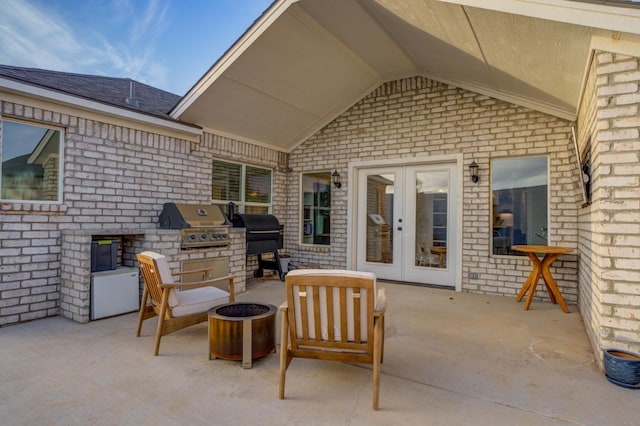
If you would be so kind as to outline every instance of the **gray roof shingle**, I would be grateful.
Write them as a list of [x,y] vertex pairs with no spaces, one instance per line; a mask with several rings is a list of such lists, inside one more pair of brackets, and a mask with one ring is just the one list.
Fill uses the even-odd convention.
[[[126,109],[156,116],[174,121],[169,115],[170,110],[180,101],[181,96],[126,78],[118,78],[79,74],[4,65],[0,65],[0,76],[9,79],[32,85],[57,91],[70,95]],[[129,98],[131,82],[134,86],[135,99],[139,102],[137,108],[127,103],[125,99]]]

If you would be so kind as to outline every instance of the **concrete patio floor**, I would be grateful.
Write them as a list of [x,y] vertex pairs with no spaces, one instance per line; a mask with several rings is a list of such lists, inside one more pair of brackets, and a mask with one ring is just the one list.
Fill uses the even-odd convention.
[[[252,369],[242,369],[240,361],[209,360],[206,322],[162,338],[159,357],[152,356],[156,319],[145,322],[141,338],[135,338],[136,313],[81,324],[57,317],[0,328],[0,417],[2,425],[113,425],[118,424],[155,425],[282,425],[286,424],[377,425],[413,424],[418,425],[545,425],[549,424],[630,425],[640,424],[639,391],[622,388],[609,383],[597,366],[576,306],[570,306],[571,314],[564,314],[557,305],[534,300],[529,312],[512,298],[469,294],[431,288],[380,283],[387,288],[388,304],[384,362],[381,375],[380,411],[371,410],[371,369],[367,366],[309,360],[294,359],[287,372],[286,400],[277,399],[279,359],[276,353],[254,361]],[[239,300],[278,304],[284,299],[283,283],[266,280],[253,283]]]

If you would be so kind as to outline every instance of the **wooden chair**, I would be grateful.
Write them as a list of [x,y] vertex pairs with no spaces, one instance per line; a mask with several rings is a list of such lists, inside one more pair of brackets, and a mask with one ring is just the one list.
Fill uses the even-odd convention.
[[[208,317],[207,311],[214,306],[235,301],[234,275],[211,279],[206,279],[210,270],[206,269],[185,272],[172,275],[165,256],[154,252],[146,251],[136,255],[144,281],[144,288],[139,315],[137,331],[137,337],[140,336],[143,321],[154,316],[158,316],[158,320],[154,351],[154,355],[158,355],[161,337],[180,329],[206,321]],[[198,273],[203,275],[201,281],[185,283],[175,282],[173,276],[181,276]],[[228,282],[228,292],[213,286]],[[146,304],[149,299],[150,305]]]
[[384,315],[386,308],[386,300],[383,288],[376,295],[376,276],[370,273],[340,270],[300,269],[289,272],[285,277],[286,299],[279,309],[282,313],[281,330],[279,398],[284,400],[286,371],[292,359],[296,357],[373,364],[373,409],[377,411],[379,404],[379,391],[380,365],[383,361],[384,339]]

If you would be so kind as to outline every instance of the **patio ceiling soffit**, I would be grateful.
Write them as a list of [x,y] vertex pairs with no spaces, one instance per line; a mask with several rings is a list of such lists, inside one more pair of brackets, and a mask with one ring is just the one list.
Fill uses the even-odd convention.
[[199,125],[209,132],[289,152],[384,82],[415,75],[421,76],[574,121],[585,73],[589,63],[595,39],[640,46],[640,8],[605,6],[578,1],[558,0],[403,0],[283,0],[275,2],[184,96],[171,113],[173,118]]

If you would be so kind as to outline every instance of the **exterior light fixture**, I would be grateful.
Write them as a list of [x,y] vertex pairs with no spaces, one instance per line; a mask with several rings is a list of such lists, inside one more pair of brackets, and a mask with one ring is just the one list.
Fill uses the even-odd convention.
[[469,166],[470,175],[472,180],[472,182],[477,183],[479,180],[478,171],[479,167],[477,163],[473,160],[472,162]]
[[340,177],[340,174],[336,171],[338,170],[334,170],[334,171],[331,176],[332,176],[332,178],[333,184],[335,188],[341,188],[342,184]]

